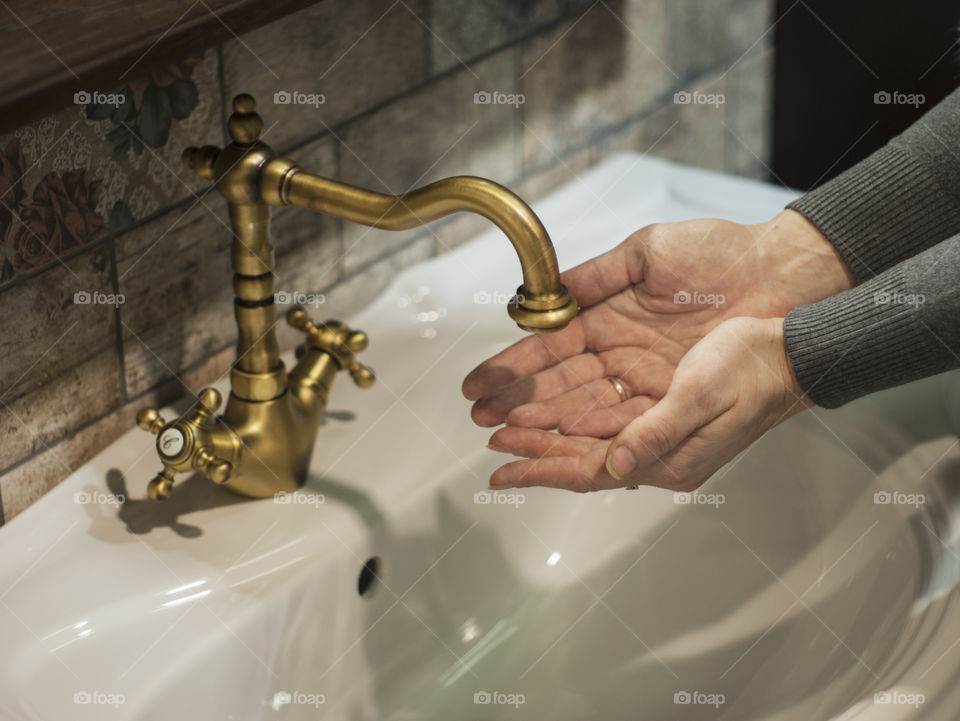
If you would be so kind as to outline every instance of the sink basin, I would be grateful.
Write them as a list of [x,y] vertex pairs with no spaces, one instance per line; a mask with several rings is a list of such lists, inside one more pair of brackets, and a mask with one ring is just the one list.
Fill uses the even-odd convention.
[[[870,397],[837,411],[804,413],[775,429],[691,496],[651,488],[586,495],[539,489],[490,494],[485,482],[503,458],[484,447],[490,431],[473,426],[458,386],[473,365],[523,335],[508,322],[501,299],[510,297],[517,262],[508,244],[493,229],[458,250],[404,272],[370,308],[345,321],[368,332],[372,341],[364,360],[378,371],[379,384],[362,393],[341,379],[334,389],[305,488],[293,495],[258,500],[240,498],[201,479],[181,480],[166,503],[146,501],[146,482],[158,471],[151,435],[133,428],[0,532],[0,633],[5,649],[0,677],[0,717],[11,721],[69,719],[349,719],[353,721],[536,719],[739,719],[954,719],[960,695],[960,626],[956,524],[960,379],[951,373]],[[793,197],[785,190],[633,155],[619,155],[536,204],[565,268],[602,252],[645,223],[708,216],[751,222],[769,217]]]

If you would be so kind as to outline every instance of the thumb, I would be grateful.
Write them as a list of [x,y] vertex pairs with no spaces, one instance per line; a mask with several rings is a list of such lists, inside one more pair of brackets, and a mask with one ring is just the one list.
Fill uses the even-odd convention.
[[622,480],[641,466],[655,463],[675,448],[686,438],[703,425],[702,413],[698,410],[699,404],[693,392],[674,391],[666,395],[653,407],[629,423],[616,437],[609,447],[605,462],[607,472],[617,480]]

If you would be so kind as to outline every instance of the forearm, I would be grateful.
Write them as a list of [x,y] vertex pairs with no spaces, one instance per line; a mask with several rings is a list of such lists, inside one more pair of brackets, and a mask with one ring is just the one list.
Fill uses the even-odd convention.
[[889,269],[854,288],[816,303],[797,307],[788,313],[784,326],[785,343],[793,370],[804,392],[817,404],[829,408],[838,406],[869,393],[960,367],[960,236],[954,236]]
[[862,282],[960,232],[960,92],[959,88],[886,146],[849,170],[791,203],[788,207],[804,215],[836,248],[858,283]]

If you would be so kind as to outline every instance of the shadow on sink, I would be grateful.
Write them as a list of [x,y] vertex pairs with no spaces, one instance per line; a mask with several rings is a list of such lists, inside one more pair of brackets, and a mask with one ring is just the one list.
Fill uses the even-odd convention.
[[[240,496],[199,476],[195,475],[175,485],[170,498],[160,502],[144,498],[131,498],[123,472],[115,468],[107,471],[105,483],[111,495],[122,500],[115,515],[130,533],[141,535],[166,526],[182,538],[198,538],[204,534],[201,527],[183,522],[180,517],[188,513],[253,501],[264,500]],[[365,497],[344,485],[311,477],[303,488],[311,488],[330,497],[338,499],[353,507],[370,525],[381,522],[382,518]],[[98,525],[113,519],[114,514],[97,512],[95,505],[87,505],[88,513],[93,523],[90,534],[107,540],[112,538],[112,533]],[[355,420],[355,414],[348,410],[327,412],[321,426],[329,421],[348,422]],[[180,412],[185,412],[190,405],[185,401],[173,405]]]
[[119,469],[110,469],[106,476],[106,485],[112,495],[123,499],[115,513],[98,515],[95,506],[87,506],[93,524],[90,531],[92,535],[106,538],[111,535],[105,528],[103,533],[98,532],[98,523],[112,522],[114,516],[123,523],[128,532],[139,535],[148,533],[157,528],[169,527],[176,534],[184,538],[197,538],[203,535],[202,528],[179,520],[182,515],[208,509],[259,500],[240,496],[199,476],[193,476],[175,485],[170,498],[161,502],[143,498],[132,498],[128,491],[126,479]]
[[378,508],[372,503],[368,494],[357,489],[354,485],[334,480],[329,477],[322,477],[311,473],[302,488],[303,491],[311,491],[323,495],[326,502],[336,501],[350,508],[357,514],[367,527],[374,530],[384,528],[386,525],[384,516]]

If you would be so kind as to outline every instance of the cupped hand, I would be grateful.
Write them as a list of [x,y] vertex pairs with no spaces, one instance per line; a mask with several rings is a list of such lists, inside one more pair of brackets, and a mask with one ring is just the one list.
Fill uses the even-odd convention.
[[490,448],[526,458],[502,466],[491,477],[491,488],[546,486],[584,492],[640,484],[659,486],[677,491],[693,490],[770,428],[812,404],[796,382],[783,343],[783,318],[761,319],[740,317],[721,322],[681,358],[665,396],[626,424],[613,439],[559,434],[535,428],[507,426],[495,432],[490,441]]
[[[678,364],[688,351],[726,320],[739,317],[782,318],[791,307],[826,297],[851,286],[853,280],[831,244],[805,219],[794,211],[785,211],[769,222],[755,225],[742,225],[720,220],[701,220],[651,226],[638,231],[616,248],[565,273],[562,279],[584,308],[568,327],[553,334],[528,337],[483,363],[468,375],[463,385],[464,396],[475,402],[471,414],[478,425],[489,427],[501,424],[543,431],[554,429],[572,438],[563,440],[551,433],[551,442],[563,443],[566,451],[585,440],[611,438],[666,396]],[[623,403],[617,388],[605,378],[617,377],[630,400]]]

